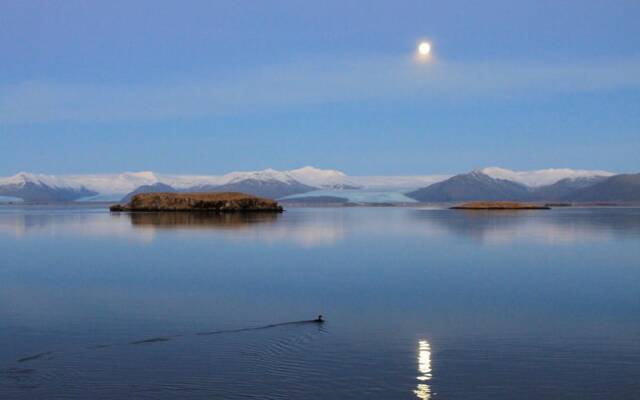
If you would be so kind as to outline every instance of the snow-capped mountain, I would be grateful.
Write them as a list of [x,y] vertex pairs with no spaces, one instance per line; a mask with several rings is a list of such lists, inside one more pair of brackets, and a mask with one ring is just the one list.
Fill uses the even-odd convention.
[[[287,171],[280,171],[270,168],[264,170],[254,171],[239,171],[231,172],[221,176],[209,175],[162,175],[158,177],[162,182],[178,189],[184,189],[202,186],[215,186],[236,183],[247,180],[264,181],[262,182],[275,181],[285,183],[292,183],[296,181],[309,186],[320,187],[333,184],[336,180],[332,178],[334,174],[340,174],[346,177],[342,172],[330,170],[323,170],[311,167],[305,167],[300,169]],[[327,178],[322,179],[323,175]]]
[[361,185],[357,184],[354,180],[349,178],[346,174],[340,171],[329,169],[320,169],[310,166],[306,166],[301,168],[288,171],[288,174],[298,181],[306,185],[326,189],[357,189],[361,187]]
[[[578,197],[578,193],[591,193],[585,190],[610,179],[615,176],[619,176],[606,171],[592,171],[561,169],[552,169],[517,172],[495,167],[473,170],[468,173],[457,175],[445,180],[408,193],[408,196],[422,202],[440,202],[482,200],[568,201],[578,200],[587,201],[587,196]],[[633,195],[618,199],[622,201],[633,200]],[[629,188],[630,192],[634,192],[634,188]]]
[[215,179],[210,179],[208,183],[200,184],[190,187],[186,187],[183,181],[176,187],[184,191],[203,192],[240,192],[270,198],[279,198],[294,194],[302,193],[315,190],[316,188],[305,185],[295,179],[287,171],[279,171],[272,169],[267,169],[259,171],[233,172]]
[[253,187],[271,187],[268,193],[283,194],[293,194],[307,192],[315,189],[332,190],[356,190],[361,189],[384,190],[388,189],[407,190],[427,185],[444,179],[449,176],[349,176],[343,172],[331,169],[322,169],[310,166],[284,171],[269,169],[257,171],[240,171],[219,175],[185,175],[159,174],[151,171],[129,172],[109,174],[64,175],[62,176],[22,173],[6,178],[0,178],[0,186],[22,181],[25,176],[31,181],[42,183],[52,188],[62,188],[85,189],[96,194],[92,197],[84,200],[118,200],[142,187],[146,190],[150,187],[161,184],[180,191],[200,191],[226,188],[231,189],[246,189],[247,184]]
[[36,174],[25,172],[20,172],[10,177],[0,178],[0,185],[11,185],[22,186],[30,183],[36,185],[44,185],[52,188],[61,187],[59,188],[79,187],[73,181],[68,178],[42,174]]
[[340,171],[307,166],[301,168],[284,171],[269,169],[257,171],[241,171],[228,173],[224,175],[181,175],[159,174],[148,171],[113,174],[73,175],[59,176],[22,172],[10,177],[0,179],[0,196],[21,198],[27,201],[118,200],[133,192],[161,190],[168,191],[237,191],[275,198],[315,192],[321,190],[326,194],[333,191],[337,197],[341,193],[366,191],[404,193],[409,192],[418,201],[454,201],[462,199],[514,199],[544,200],[565,199],[577,190],[586,188],[616,174],[606,171],[595,171],[564,169],[546,169],[531,171],[514,171],[497,167],[481,168],[470,173],[453,176],[444,175],[392,176],[350,176]]
[[445,180],[408,193],[407,196],[423,202],[443,202],[477,200],[523,200],[529,195],[529,188],[520,183],[505,179],[494,178],[478,170],[469,173],[457,175]]
[[625,202],[640,202],[640,173],[635,174],[620,174],[605,178],[592,185],[580,188],[571,194],[571,199],[577,201],[593,201],[616,202],[620,201]]
[[152,185],[160,182],[160,178],[153,172],[149,171],[143,171],[139,172],[126,172],[118,174],[104,174],[82,175],[73,175],[63,176],[62,179],[69,184],[77,186],[83,186],[102,195],[110,195],[127,193],[134,190],[139,187],[145,185]]
[[[130,193],[142,190],[153,190],[153,188],[171,188],[182,191],[238,191],[277,198],[289,195],[315,190],[316,186],[308,185],[299,181],[287,171],[278,171],[271,168],[259,171],[248,171],[232,172],[221,176],[215,175],[163,175],[148,171],[113,174],[71,175],[57,176],[22,172],[13,176],[0,179],[0,195],[22,198],[26,201],[54,201],[83,199],[88,200],[118,200]],[[322,174],[322,170],[311,169],[305,174],[298,170],[296,176],[308,181],[305,177],[311,172],[315,172],[316,176],[309,178],[315,182],[324,183],[317,177]],[[329,180],[330,184],[334,184],[336,180]],[[55,191],[60,192],[56,196]]]
[[317,188],[306,185],[296,180],[288,172],[279,171],[272,169],[268,169],[260,171],[236,172],[229,173],[223,176],[214,183],[194,186],[183,190],[198,192],[239,192],[276,199],[287,196],[316,190]]
[[270,168],[259,171],[237,172],[230,173],[223,176],[221,184],[232,184],[241,182],[246,180],[250,180],[264,182],[279,182],[287,184],[296,183],[296,179],[286,171],[278,171]]
[[607,176],[586,176],[584,177],[577,177],[565,178],[551,184],[531,188],[530,200],[562,201],[566,200],[582,189],[584,189],[595,185],[607,179]]
[[561,180],[568,179],[588,178],[597,177],[608,177],[616,174],[607,171],[593,170],[576,170],[564,168],[556,169],[554,168],[529,171],[514,171],[498,167],[488,167],[476,170],[477,171],[495,179],[507,180],[525,185],[531,187],[538,187],[553,184]]
[[57,177],[49,175],[35,174],[21,172],[13,176],[6,178],[0,178],[0,196],[4,196],[20,198],[26,201],[35,202],[52,202],[71,201],[97,194],[83,186],[65,178]]

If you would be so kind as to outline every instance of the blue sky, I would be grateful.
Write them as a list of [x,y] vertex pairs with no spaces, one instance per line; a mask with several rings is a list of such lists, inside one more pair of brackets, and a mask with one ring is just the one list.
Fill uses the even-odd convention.
[[[0,2],[0,175],[10,175],[22,170],[50,173],[90,173],[147,170],[169,173],[215,173],[264,168],[290,169],[304,165],[339,169],[353,175],[451,173],[494,164],[515,170],[560,167],[640,172],[640,2],[636,1],[280,1],[258,2],[219,1],[169,2],[156,1],[54,2],[9,0]],[[415,48],[420,39],[430,39],[434,50],[428,63],[415,60]]]

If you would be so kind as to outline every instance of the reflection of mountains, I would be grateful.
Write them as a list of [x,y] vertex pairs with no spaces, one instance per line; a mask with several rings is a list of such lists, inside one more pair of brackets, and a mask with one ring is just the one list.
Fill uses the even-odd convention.
[[145,240],[150,240],[147,234],[143,237],[134,234],[127,220],[117,217],[110,218],[109,214],[89,212],[79,212],[75,210],[54,209],[52,210],[44,210],[21,212],[0,213],[0,233],[7,232],[18,238],[24,237],[28,235],[66,235],[83,237],[96,236],[131,236]]
[[157,213],[132,213],[128,214],[130,218],[132,225],[138,227],[151,227],[161,229],[185,228],[194,229],[234,229],[247,227],[251,225],[265,223],[274,223],[278,218],[280,213],[218,213],[186,212],[159,212]]
[[[30,231],[44,231],[54,223],[54,216],[49,215],[4,214],[0,216],[0,229],[10,231],[16,236],[21,236]],[[72,219],[67,217],[67,220],[73,221]]]
[[640,236],[640,209],[564,209],[547,211],[502,211],[496,212],[449,210],[416,210],[415,215],[417,220],[427,222],[433,228],[440,228],[457,235],[470,237],[488,242],[509,242],[519,239],[541,240],[547,242],[569,242],[628,236]]

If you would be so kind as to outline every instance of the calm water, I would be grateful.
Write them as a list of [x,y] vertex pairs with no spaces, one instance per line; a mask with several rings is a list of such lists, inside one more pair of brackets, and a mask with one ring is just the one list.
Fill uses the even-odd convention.
[[[435,209],[381,208],[292,209],[280,216],[225,217],[173,214],[112,215],[97,208],[28,208],[0,207],[0,398],[174,398],[535,399],[640,399],[640,209],[569,209],[493,214]],[[326,324],[268,325],[314,318],[319,311],[326,316]]]

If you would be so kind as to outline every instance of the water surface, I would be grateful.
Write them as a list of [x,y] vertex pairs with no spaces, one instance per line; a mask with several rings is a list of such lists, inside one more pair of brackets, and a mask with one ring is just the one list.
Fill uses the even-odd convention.
[[[640,397],[640,208],[567,209],[491,213],[417,208],[293,208],[281,215],[110,214],[102,208],[4,206],[0,212],[0,398],[191,398],[516,399],[636,399]],[[326,315],[327,323],[287,323],[313,319],[319,313]]]

